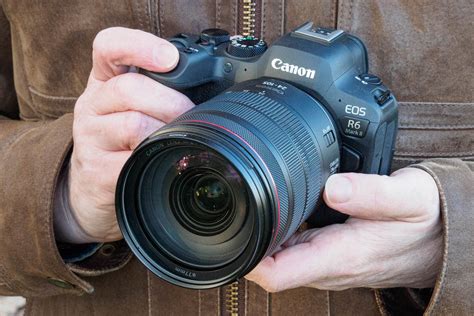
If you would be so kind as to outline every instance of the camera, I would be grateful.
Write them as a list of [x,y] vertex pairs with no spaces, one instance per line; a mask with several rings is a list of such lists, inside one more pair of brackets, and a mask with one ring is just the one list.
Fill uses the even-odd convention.
[[324,205],[321,197],[324,185],[329,176],[338,172],[355,172],[387,175],[390,169],[397,129],[398,107],[395,98],[379,77],[368,72],[367,50],[360,39],[341,30],[316,27],[309,21],[282,37],[269,47],[263,40],[250,36],[232,36],[222,29],[206,29],[198,35],[179,34],[168,40],[178,48],[180,59],[176,68],[168,73],[155,73],[140,69],[142,74],[186,94],[198,105],[151,135],[136,148],[120,174],[116,192],[117,217],[123,236],[137,258],[156,275],[173,284],[192,289],[207,289],[230,283],[250,272],[264,257],[272,254],[306,221],[318,226],[344,221],[346,217]]

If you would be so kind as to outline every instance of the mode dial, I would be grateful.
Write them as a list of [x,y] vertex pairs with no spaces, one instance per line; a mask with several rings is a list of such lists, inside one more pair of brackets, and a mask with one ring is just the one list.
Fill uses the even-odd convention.
[[228,46],[227,51],[230,55],[244,58],[253,57],[264,53],[267,47],[266,43],[262,40],[252,36],[248,36],[244,37],[240,37],[233,39],[230,45]]

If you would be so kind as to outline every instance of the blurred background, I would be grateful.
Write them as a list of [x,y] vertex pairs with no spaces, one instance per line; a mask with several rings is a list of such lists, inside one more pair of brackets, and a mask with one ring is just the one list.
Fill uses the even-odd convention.
[[24,313],[25,299],[21,297],[4,297],[0,296],[0,316],[22,316]]

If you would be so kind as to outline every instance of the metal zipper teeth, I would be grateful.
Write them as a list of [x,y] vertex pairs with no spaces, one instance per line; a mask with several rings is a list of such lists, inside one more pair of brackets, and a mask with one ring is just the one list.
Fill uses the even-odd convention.
[[239,0],[238,25],[238,30],[240,35],[247,36],[251,36],[260,37],[260,31],[262,4],[262,0]]
[[238,316],[239,308],[239,285],[238,281],[237,281],[227,286],[226,291],[226,304],[225,302],[226,311],[232,316]]
[[241,0],[243,1],[242,8],[242,35],[247,36],[254,36],[255,34],[256,10],[256,2],[253,1],[255,0]]

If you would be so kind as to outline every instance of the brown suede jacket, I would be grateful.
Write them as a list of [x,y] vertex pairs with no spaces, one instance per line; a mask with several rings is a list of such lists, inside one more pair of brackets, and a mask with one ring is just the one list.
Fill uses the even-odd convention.
[[252,0],[256,5],[255,33],[270,42],[308,19],[320,25],[344,29],[362,38],[368,47],[371,72],[381,76],[400,101],[400,124],[394,170],[415,163],[433,176],[439,187],[444,228],[444,259],[435,288],[431,290],[392,289],[388,290],[353,289],[340,292],[328,292],[307,287],[271,294],[251,282],[240,280],[238,286],[202,291],[185,290],[168,284],[153,276],[133,257],[123,243],[107,244],[93,256],[77,264],[65,264],[58,253],[52,226],[52,204],[59,171],[72,145],[72,112],[77,98],[84,90],[91,66],[91,45],[96,32],[111,26],[138,28],[166,38],[180,32],[197,32],[205,28],[218,26],[236,34],[246,29],[242,19],[245,0],[67,0],[0,0],[0,295],[22,295],[27,297],[27,315],[152,315],[159,314],[182,315],[211,315],[228,313],[227,293],[233,290],[238,298],[233,310],[241,315],[329,315],[360,315],[425,313],[466,315],[474,313],[474,36],[474,2],[470,0],[447,1],[443,0]]

